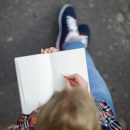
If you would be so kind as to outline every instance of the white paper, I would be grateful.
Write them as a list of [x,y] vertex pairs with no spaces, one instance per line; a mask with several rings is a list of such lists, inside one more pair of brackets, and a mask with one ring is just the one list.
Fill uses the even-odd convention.
[[[30,113],[38,107],[43,104],[47,102],[51,97],[55,90],[56,91],[60,91],[64,89],[65,85],[63,75],[67,75],[77,73],[81,75],[88,83],[89,85],[87,66],[85,52],[84,48],[80,48],[82,49],[75,49],[71,50],[63,51],[47,54],[40,54],[15,58],[16,71],[17,75],[21,103],[22,111],[23,113],[28,114]],[[90,92],[90,88],[88,84],[88,88]]]
[[[26,105],[24,106],[22,106],[22,112],[27,114],[31,112],[38,107],[39,107],[39,105],[43,104],[52,96],[53,90],[53,81],[51,72],[51,68],[50,59],[48,54],[44,55],[42,54],[38,54],[40,55],[36,55],[17,58],[15,60],[19,67],[20,76],[19,77],[21,81],[20,93],[21,99],[23,98],[22,102],[24,102],[25,102]],[[23,103],[21,104],[23,105],[25,103]]]
[[[82,49],[76,49],[64,51],[56,52],[58,53],[53,53],[49,56],[51,56],[51,64],[53,69],[51,70],[53,71],[54,83],[55,91],[60,90],[62,90],[63,89],[65,85],[63,81],[63,77],[62,74],[67,75],[77,73],[81,75],[88,83],[89,85],[88,75],[86,59],[85,52],[84,48],[80,48]],[[90,88],[88,85],[89,90],[90,92]]]

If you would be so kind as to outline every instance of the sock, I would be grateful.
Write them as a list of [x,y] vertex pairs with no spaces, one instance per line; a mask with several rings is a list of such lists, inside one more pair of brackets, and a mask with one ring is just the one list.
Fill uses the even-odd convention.
[[[65,42],[69,42],[75,40],[79,39],[78,38],[80,36],[78,31],[71,31],[71,33],[70,31],[66,37]],[[77,39],[75,38],[77,37]]]
[[86,35],[80,35],[80,43],[81,41],[84,45],[86,49],[88,45],[88,36]]

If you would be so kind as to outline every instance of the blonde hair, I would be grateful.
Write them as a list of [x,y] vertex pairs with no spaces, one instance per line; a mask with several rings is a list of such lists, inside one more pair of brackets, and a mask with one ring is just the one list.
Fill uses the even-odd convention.
[[100,129],[99,125],[98,116],[98,112],[93,100],[91,96],[87,90],[86,91],[82,89],[77,88],[70,91],[64,91],[55,93],[50,100],[46,104],[41,107],[39,112],[37,121],[36,126],[36,130],[98,130]]

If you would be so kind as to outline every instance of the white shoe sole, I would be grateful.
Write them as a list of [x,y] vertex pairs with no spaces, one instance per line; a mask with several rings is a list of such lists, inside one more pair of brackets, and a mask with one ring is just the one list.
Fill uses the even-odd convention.
[[56,44],[56,48],[60,50],[60,40],[62,32],[62,22],[61,24],[62,19],[61,21],[64,10],[68,7],[73,5],[70,4],[67,4],[63,6],[60,12],[58,17],[59,31],[57,38]]

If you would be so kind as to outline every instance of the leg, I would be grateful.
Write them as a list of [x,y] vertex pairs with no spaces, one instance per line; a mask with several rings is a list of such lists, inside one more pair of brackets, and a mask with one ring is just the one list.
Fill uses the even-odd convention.
[[[103,100],[101,101],[105,101],[110,107],[114,113],[115,113],[115,112],[111,96],[108,88],[105,82],[97,70],[91,57],[87,50],[86,51],[86,55],[87,65],[89,78],[90,86],[91,93],[95,98],[95,99],[97,102]],[[77,41],[74,41],[70,43],[65,43],[63,47],[63,50],[67,50],[79,48],[85,48],[85,47],[80,41],[76,40]]]
[[[72,5],[66,5],[61,9],[58,20],[59,26],[59,31],[57,41],[55,46],[61,50],[66,50],[78,48],[83,48],[87,47],[89,41],[90,33],[89,29],[87,27],[83,26],[81,26],[83,27],[78,29],[77,21],[76,18],[76,14],[74,9]],[[92,95],[95,97],[96,101],[98,101],[102,100],[106,101],[108,105],[109,105],[113,112],[114,112],[114,109],[111,96],[108,89],[106,84],[99,73],[96,69],[94,64],[91,58],[91,57],[87,51],[86,52],[86,56],[88,68],[88,72],[90,84],[90,87]],[[82,32],[81,33],[81,34],[78,33]]]

